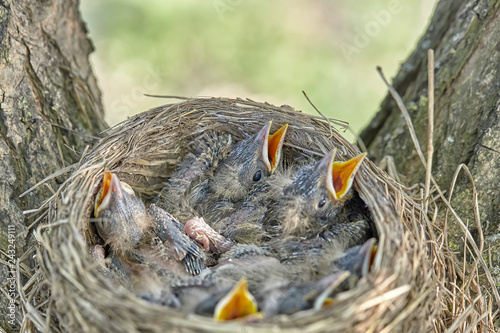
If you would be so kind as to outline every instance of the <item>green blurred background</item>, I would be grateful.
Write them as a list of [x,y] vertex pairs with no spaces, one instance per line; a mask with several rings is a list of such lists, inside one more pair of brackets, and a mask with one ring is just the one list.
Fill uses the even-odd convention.
[[372,118],[387,91],[375,70],[376,65],[382,66],[387,76],[395,75],[400,63],[407,57],[426,27],[434,5],[434,0],[353,0],[278,0],[272,1],[244,0],[81,0],[81,10],[96,48],[92,59],[103,93],[107,121],[111,126],[134,114],[165,103],[170,100],[147,97],[143,94],[240,97],[269,102],[276,105],[287,104],[308,113],[316,113],[302,94],[303,89],[318,109],[327,116],[347,121],[357,134]]

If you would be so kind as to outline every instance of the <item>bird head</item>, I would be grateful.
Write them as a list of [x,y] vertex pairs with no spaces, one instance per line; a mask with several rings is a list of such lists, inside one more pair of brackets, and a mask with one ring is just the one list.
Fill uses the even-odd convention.
[[288,125],[284,125],[270,136],[271,120],[255,135],[247,139],[238,142],[229,153],[226,159],[222,162],[214,173],[213,184],[215,191],[221,197],[228,200],[235,201],[241,200],[255,184],[274,173],[280,167],[281,153],[283,144]]
[[96,225],[98,233],[107,243],[119,248],[124,248],[133,247],[140,242],[146,229],[151,225],[143,202],[136,196],[132,188],[127,184],[119,180],[116,174],[106,171],[103,176],[101,188],[96,197],[94,209],[94,215],[97,219]]
[[283,226],[286,233],[295,233],[301,235],[305,232],[316,232],[320,229],[335,221],[335,218],[341,210],[344,202],[348,197],[356,174],[366,154],[361,154],[345,162],[334,162],[335,150],[333,150],[317,163],[300,168],[296,173],[291,184],[284,188],[283,195],[278,204],[276,209],[278,222]]

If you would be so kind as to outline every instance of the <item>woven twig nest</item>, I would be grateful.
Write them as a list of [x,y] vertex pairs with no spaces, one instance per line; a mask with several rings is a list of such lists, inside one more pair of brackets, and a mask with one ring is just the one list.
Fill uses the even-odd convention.
[[[239,99],[206,98],[202,99],[188,99],[177,104],[165,105],[137,115],[110,130],[109,135],[90,151],[86,151],[70,176],[53,197],[48,200],[41,209],[43,224],[35,231],[39,242],[36,253],[37,263],[36,272],[20,294],[25,314],[22,329],[74,332],[275,332],[386,332],[390,331],[417,332],[446,329],[455,315],[449,308],[453,304],[459,304],[452,293],[445,292],[446,279],[445,268],[450,262],[445,245],[436,243],[431,235],[420,205],[415,203],[403,189],[370,161],[364,162],[357,175],[354,186],[371,211],[379,236],[378,251],[368,277],[361,279],[355,289],[338,294],[336,304],[319,311],[304,311],[291,316],[279,316],[248,325],[238,322],[217,323],[209,318],[183,314],[168,308],[155,305],[136,297],[130,291],[115,287],[97,271],[97,265],[89,253],[87,231],[92,201],[105,168],[117,173],[120,178],[130,184],[143,200],[149,200],[157,193],[190,148],[189,143],[204,131],[213,130],[230,133],[237,141],[256,132],[271,119],[276,127],[286,123],[290,124],[283,152],[283,160],[290,162],[300,157],[322,156],[333,148],[337,148],[337,160],[346,160],[359,154],[359,150],[331,128],[331,122],[321,117],[304,114],[285,106],[281,107]],[[478,317],[477,312],[471,311],[461,319],[461,324]]]

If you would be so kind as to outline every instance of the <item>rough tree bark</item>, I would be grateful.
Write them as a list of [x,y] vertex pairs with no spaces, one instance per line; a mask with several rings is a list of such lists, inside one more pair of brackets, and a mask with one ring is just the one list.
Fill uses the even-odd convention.
[[[23,210],[34,208],[52,193],[49,187],[41,187],[21,199],[19,195],[45,177],[62,168],[77,161],[85,146],[93,143],[101,131],[107,127],[103,119],[103,111],[100,92],[88,59],[93,47],[86,35],[86,29],[78,10],[78,0],[47,0],[43,1],[29,0],[0,0],[0,198],[0,238],[1,260],[17,259],[33,241],[29,226],[33,221],[23,217]],[[3,294],[0,298],[0,326],[9,331],[17,331],[10,323],[8,300]],[[13,277],[8,266],[0,264],[0,279],[2,286]],[[15,237],[15,248],[9,246],[9,237]],[[50,186],[57,189],[57,178]]]
[[[457,166],[462,162],[469,168],[474,178],[477,190],[482,227],[485,237],[485,262],[489,263],[498,289],[500,285],[500,128],[499,120],[500,100],[500,0],[470,0],[464,1],[440,0],[429,26],[413,52],[403,64],[392,84],[402,97],[410,113],[421,146],[425,153],[427,142],[427,49],[435,49],[435,117],[433,174],[442,189],[448,189]],[[424,181],[424,169],[417,155],[400,111],[391,97],[387,96],[370,125],[360,135],[367,146],[371,158],[380,160],[384,155],[393,155],[399,172],[407,176],[406,183],[411,184]],[[477,238],[479,234],[474,218],[472,187],[466,176],[462,173],[453,194],[452,204],[464,221],[469,223],[471,234]],[[464,234],[454,220],[450,219],[448,226],[448,242],[452,249],[463,252]]]

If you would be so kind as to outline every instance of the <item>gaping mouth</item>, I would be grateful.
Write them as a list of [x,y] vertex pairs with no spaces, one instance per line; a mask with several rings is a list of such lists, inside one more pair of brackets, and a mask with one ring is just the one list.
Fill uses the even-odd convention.
[[281,152],[284,141],[285,135],[289,124],[285,124],[278,130],[272,135],[268,139],[268,153],[269,169],[268,171],[272,174],[278,165],[281,157]]
[[289,124],[285,124],[272,135],[270,135],[270,130],[272,122],[272,121],[265,125],[256,138],[262,138],[263,142],[262,157],[268,171],[271,175],[273,173],[279,164],[281,156],[282,147],[284,142],[285,135]]
[[233,288],[229,293],[218,302],[214,312],[214,318],[219,321],[223,321],[237,319],[252,315],[258,315],[257,303],[254,297],[248,290],[246,277],[243,277]]
[[345,162],[333,162],[333,156],[329,166],[331,177],[332,178],[328,177],[327,187],[331,195],[334,200],[340,200],[347,194],[351,187],[355,176],[362,162],[367,154],[363,153]]
[[123,186],[126,185],[133,194],[133,190],[126,184],[121,182],[116,175],[108,171],[106,171],[103,176],[102,187],[96,198],[94,212],[94,217],[99,217],[100,213],[105,209],[109,207],[111,200],[112,194],[115,193],[117,197],[122,197],[122,190],[129,190]]

